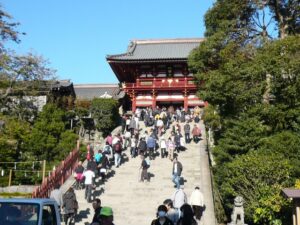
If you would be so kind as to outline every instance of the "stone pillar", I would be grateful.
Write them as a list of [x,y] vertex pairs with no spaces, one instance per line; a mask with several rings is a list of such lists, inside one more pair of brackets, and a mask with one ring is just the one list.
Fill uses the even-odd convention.
[[152,109],[154,110],[156,107],[156,94],[154,88],[152,91]]

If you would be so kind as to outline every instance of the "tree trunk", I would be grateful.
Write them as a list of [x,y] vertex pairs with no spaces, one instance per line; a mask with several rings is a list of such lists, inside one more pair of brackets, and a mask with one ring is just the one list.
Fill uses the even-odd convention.
[[283,10],[285,10],[280,4],[279,0],[275,0],[271,6],[274,10],[275,16],[275,18],[278,24],[279,34],[279,38],[281,39],[285,39],[283,38],[287,37],[287,30],[288,26],[283,14]]

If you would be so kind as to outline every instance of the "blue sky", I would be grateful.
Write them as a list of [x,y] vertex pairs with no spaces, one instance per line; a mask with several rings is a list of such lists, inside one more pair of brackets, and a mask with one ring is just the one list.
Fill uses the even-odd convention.
[[203,21],[204,14],[212,5],[214,0],[91,0],[10,0],[2,0],[1,3],[5,10],[14,17],[14,20],[21,23],[18,30],[27,34],[21,37],[21,43],[10,45],[16,52],[21,54],[31,52],[41,55],[50,61],[50,67],[57,70],[57,76],[61,79],[70,79],[74,84],[85,83],[114,83],[118,82],[112,70],[106,61],[105,56],[111,54],[124,53],[130,40],[135,39],[180,38],[203,37],[205,29]]

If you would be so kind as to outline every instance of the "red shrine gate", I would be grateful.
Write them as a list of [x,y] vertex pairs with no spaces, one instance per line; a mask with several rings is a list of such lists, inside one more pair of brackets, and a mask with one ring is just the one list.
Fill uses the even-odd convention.
[[122,85],[122,88],[130,98],[132,103],[132,111],[135,111],[136,107],[150,107],[174,105],[177,106],[182,106],[187,110],[188,107],[203,106],[204,102],[196,96],[197,88],[193,80],[193,75],[188,71],[187,60],[189,54],[194,48],[198,47],[200,43],[203,39],[163,39],[161,40],[137,40],[131,42],[125,54],[113,55],[107,56],[107,60]]

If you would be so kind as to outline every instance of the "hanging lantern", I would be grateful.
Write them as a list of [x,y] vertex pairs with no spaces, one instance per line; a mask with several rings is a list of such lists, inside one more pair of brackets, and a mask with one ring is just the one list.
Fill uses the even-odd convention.
[[2,168],[1,172],[1,176],[4,176],[4,170]]

